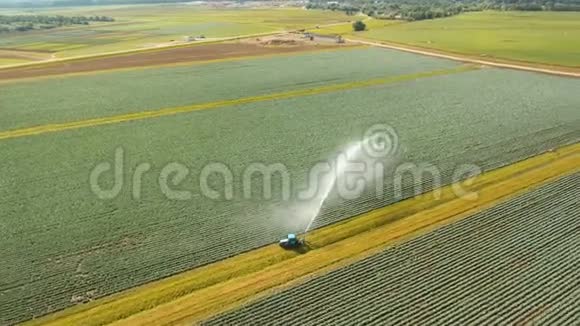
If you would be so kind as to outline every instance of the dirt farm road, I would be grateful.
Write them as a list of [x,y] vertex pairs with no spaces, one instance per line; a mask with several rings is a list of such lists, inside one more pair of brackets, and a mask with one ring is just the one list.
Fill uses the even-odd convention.
[[502,68],[521,70],[556,75],[570,77],[580,78],[580,72],[559,70],[546,68],[537,67],[514,63],[505,63],[486,60],[475,59],[465,56],[442,53],[425,49],[420,49],[397,45],[386,43],[369,41],[357,39],[347,38],[346,41],[348,42],[392,49],[418,54],[436,57],[458,61]]

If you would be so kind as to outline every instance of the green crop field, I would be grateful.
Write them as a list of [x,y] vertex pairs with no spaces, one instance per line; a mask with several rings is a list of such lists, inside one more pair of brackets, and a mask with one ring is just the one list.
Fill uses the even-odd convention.
[[[300,54],[292,56],[247,59],[221,63],[117,72],[110,72],[71,78],[55,78],[48,80],[9,83],[2,85],[0,96],[4,118],[0,122],[0,131],[27,127],[42,124],[70,121],[171,107],[282,92],[297,89],[307,89],[326,85],[351,82],[389,76],[396,76],[457,67],[455,62],[373,48],[356,48],[341,50]],[[171,88],[166,85],[169,79],[172,84]],[[28,95],[32,92],[38,95],[33,97]]]
[[[457,222],[405,243],[387,249],[376,255],[289,289],[285,290],[235,311],[228,313],[206,322],[202,325],[246,325],[266,322],[271,325],[288,325],[295,324],[318,325],[358,324],[373,325],[399,325],[411,320],[418,324],[458,325],[463,324],[512,325],[524,320],[530,324],[571,325],[577,321],[578,301],[577,268],[574,264],[580,256],[580,238],[575,230],[580,229],[580,205],[577,200],[580,195],[580,172],[560,179]],[[328,307],[332,307],[332,313],[327,313]],[[430,308],[425,310],[426,301]]]
[[[277,241],[284,233],[303,230],[305,221],[287,210],[288,202],[282,200],[281,188],[275,188],[271,200],[260,199],[259,175],[251,179],[256,195],[244,199],[240,179],[245,169],[253,163],[282,163],[289,173],[293,191],[305,185],[308,171],[318,162],[332,156],[349,142],[360,140],[366,129],[379,122],[394,127],[399,137],[401,162],[432,163],[440,169],[443,184],[451,182],[451,173],[458,164],[476,164],[486,171],[580,139],[577,128],[580,118],[579,80],[492,68],[458,69],[459,63],[381,49],[363,48],[199,65],[118,72],[2,84],[0,103],[4,114],[0,124],[0,133],[10,130],[224,99],[245,98],[262,94],[277,94],[294,89],[310,89],[387,76],[400,76],[381,83],[279,99],[273,99],[106,125],[0,139],[0,248],[4,265],[0,272],[0,324],[16,322],[128,288]],[[325,206],[315,228],[394,202],[392,184],[385,183],[385,199],[369,194],[355,200],[338,200]],[[204,166],[217,161],[230,168],[234,176],[234,195],[231,200],[204,197],[199,177]],[[120,193],[110,199],[100,199],[91,188],[91,171],[107,162],[119,169]],[[161,186],[165,179],[173,190],[188,191],[184,197],[169,199]],[[178,165],[187,168],[185,180],[164,172],[165,168]],[[99,183],[103,189],[113,185],[113,170],[104,173]],[[214,189],[224,189],[224,181],[214,176],[208,180]],[[134,172],[149,163],[149,170],[139,180]],[[412,195],[410,181],[404,181],[405,197]],[[122,153],[116,164],[115,153]],[[424,191],[434,185],[425,184]]]
[[[561,65],[580,68],[580,13],[576,12],[474,12],[443,19],[427,20],[416,22],[392,23],[380,28],[376,22],[369,23],[369,31],[358,33],[353,33],[344,26],[342,31],[363,38],[393,42],[476,56],[491,57],[537,63]],[[341,32],[340,28],[335,29],[329,32]]]
[[11,14],[56,14],[72,16],[79,15],[89,16],[94,15],[114,17],[116,21],[111,23],[94,23],[89,26],[75,27],[66,27],[52,30],[11,33],[0,38],[0,48],[52,51],[59,58],[90,55],[155,46],[159,44],[166,44],[173,40],[182,41],[185,36],[196,36],[203,35],[207,38],[218,38],[297,29],[319,25],[345,22],[352,19],[343,13],[327,11],[304,10],[296,8],[268,9],[212,9],[184,4],[167,5],[105,6],[51,9],[32,9],[21,12],[15,11],[7,12]]

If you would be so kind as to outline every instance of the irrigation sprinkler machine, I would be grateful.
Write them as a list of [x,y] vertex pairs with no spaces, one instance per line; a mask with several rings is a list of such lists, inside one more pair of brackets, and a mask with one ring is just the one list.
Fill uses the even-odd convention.
[[311,227],[316,216],[315,216],[309,221],[308,225],[300,237],[295,233],[291,233],[287,234],[286,238],[281,239],[279,242],[280,246],[285,249],[302,249],[307,246],[306,237]]
[[359,158],[364,152],[364,143],[370,141],[369,137],[350,145],[345,151],[345,155],[339,155],[335,164],[336,169],[335,173],[331,175],[332,178],[323,182],[320,194],[322,196],[315,197],[316,200],[312,202],[312,214],[309,220],[309,222],[301,238],[297,237],[295,233],[288,234],[286,238],[280,240],[279,245],[285,249],[295,249],[307,246],[306,239],[307,234],[313,225],[315,219],[319,216],[322,207],[334,188],[338,179],[344,177],[349,162],[354,158]]
[[[286,238],[280,240],[279,243],[280,246],[285,249],[304,249],[304,247],[309,247],[306,241],[306,237],[313,224],[313,223],[316,218],[318,213],[313,215],[308,224],[306,228],[299,238],[296,233],[289,233]],[[321,204],[317,205],[319,211]]]
[[302,239],[297,237],[297,235],[293,233],[289,233],[286,238],[280,240],[279,243],[280,246],[285,249],[293,249],[298,248],[303,245],[305,244],[305,234]]

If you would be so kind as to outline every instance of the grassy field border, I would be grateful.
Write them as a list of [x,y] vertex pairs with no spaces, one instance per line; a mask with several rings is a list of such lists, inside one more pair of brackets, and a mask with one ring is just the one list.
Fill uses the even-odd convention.
[[312,231],[307,237],[311,250],[305,253],[281,250],[277,245],[266,246],[224,260],[106,297],[30,321],[24,325],[101,325],[117,322],[123,325],[189,323],[199,321],[229,309],[233,309],[267,294],[274,290],[356,261],[383,249],[388,246],[457,220],[561,176],[580,169],[580,144],[574,144],[504,167],[462,182],[463,188],[479,192],[479,198],[476,202],[457,198],[454,194],[452,185],[360,215],[336,224]]

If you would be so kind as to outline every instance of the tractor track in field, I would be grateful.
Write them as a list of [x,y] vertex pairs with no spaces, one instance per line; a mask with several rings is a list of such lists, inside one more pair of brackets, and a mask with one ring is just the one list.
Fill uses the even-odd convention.
[[380,41],[371,41],[351,38],[344,39],[348,42],[385,48],[423,55],[462,62],[508,69],[512,69],[560,76],[569,77],[580,78],[580,72],[573,68],[569,68],[571,71],[566,71],[564,67],[560,70],[534,66],[513,62],[501,62],[489,60],[477,59],[465,55],[455,54],[449,54],[444,51],[432,50]]

